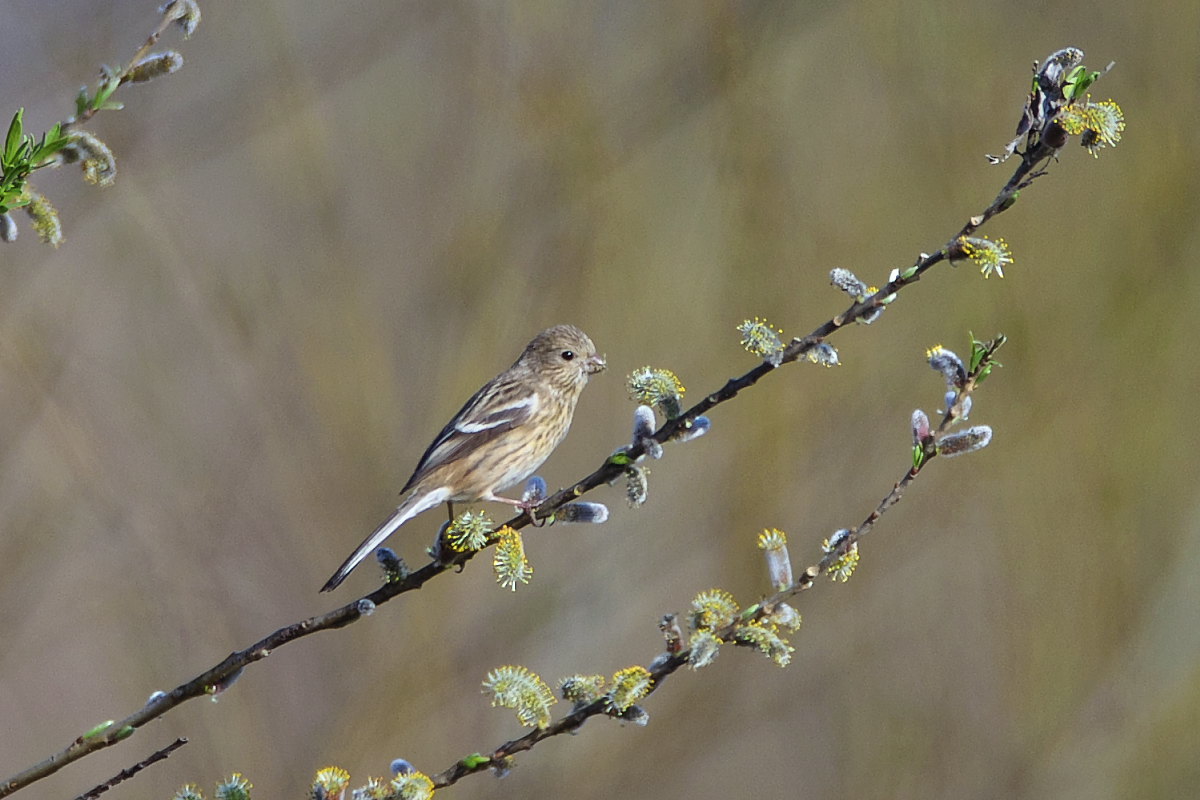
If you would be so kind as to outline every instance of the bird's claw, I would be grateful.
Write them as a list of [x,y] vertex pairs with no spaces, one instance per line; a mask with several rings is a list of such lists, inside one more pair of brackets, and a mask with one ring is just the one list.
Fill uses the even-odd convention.
[[536,511],[541,503],[527,502],[523,502],[518,507],[530,518],[530,524],[534,527],[543,527],[546,523],[546,518],[538,518]]

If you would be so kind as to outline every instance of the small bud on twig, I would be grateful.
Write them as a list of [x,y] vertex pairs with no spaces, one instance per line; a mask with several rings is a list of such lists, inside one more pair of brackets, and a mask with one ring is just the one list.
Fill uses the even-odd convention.
[[18,229],[15,221],[8,212],[0,214],[0,240],[7,242],[12,242],[16,240],[18,235]]
[[776,591],[782,590],[792,585],[793,581],[792,567],[787,547],[786,533],[774,528],[764,530],[758,537],[758,547],[765,552],[771,584]]
[[668,653],[674,654],[680,652],[683,646],[682,642],[683,636],[683,632],[678,620],[678,615],[673,613],[668,613],[662,617],[659,623],[659,629],[663,633]]
[[937,451],[940,456],[951,457],[973,452],[988,446],[992,437],[992,429],[988,426],[976,426],[964,431],[948,435],[939,441]]
[[201,19],[201,12],[195,0],[170,0],[159,8],[159,12],[175,23],[182,29],[184,38],[189,38],[194,32]]
[[548,491],[546,481],[539,476],[530,476],[526,483],[522,495],[522,502],[530,505],[531,507],[540,504],[547,496]]
[[709,418],[705,416],[699,416],[694,419],[687,421],[679,431],[672,437],[672,441],[681,442],[686,442],[704,435],[711,429],[711,422]]
[[158,77],[178,71],[183,66],[183,58],[177,51],[167,51],[148,55],[130,66],[121,79],[121,83],[133,83],[146,82]]
[[409,575],[409,569],[404,561],[390,547],[380,547],[375,552],[376,559],[384,571],[386,581],[390,583],[404,580]]
[[648,495],[648,470],[641,466],[631,466],[625,470],[626,484],[626,497],[631,508],[638,508],[646,502]]
[[554,511],[553,521],[563,523],[603,524],[609,517],[608,507],[603,504],[595,502],[585,502],[581,501],[565,504]]
[[662,445],[652,438],[656,422],[653,409],[648,405],[639,405],[635,410],[632,440],[632,446],[636,447],[640,444],[647,455],[656,460],[661,458],[663,453]]

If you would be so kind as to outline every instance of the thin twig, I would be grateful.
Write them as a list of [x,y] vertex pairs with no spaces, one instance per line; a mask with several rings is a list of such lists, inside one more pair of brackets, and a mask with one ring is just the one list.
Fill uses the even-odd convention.
[[[163,16],[159,23],[140,47],[117,75],[115,79],[122,82],[136,64],[143,59],[158,42],[162,35],[176,20],[169,14]],[[93,108],[89,107],[77,116],[68,120],[62,125],[64,130],[82,126],[90,120],[102,108]]]
[[94,800],[109,789],[132,777],[145,768],[161,760],[165,760],[173,751],[188,743],[188,738],[181,737],[165,747],[153,753],[145,759],[125,769],[109,780],[78,796],[74,800]]

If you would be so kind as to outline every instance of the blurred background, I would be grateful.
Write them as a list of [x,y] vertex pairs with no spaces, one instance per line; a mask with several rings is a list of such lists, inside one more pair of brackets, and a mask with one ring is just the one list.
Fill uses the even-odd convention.
[[[944,385],[922,360],[930,344],[968,353],[967,334],[1010,336],[1001,371],[977,395],[971,421],[997,431],[986,452],[934,463],[864,545],[862,565],[847,586],[823,581],[796,604],[806,620],[787,670],[750,651],[726,649],[709,669],[676,674],[646,702],[647,729],[601,719],[533,750],[504,781],[477,775],[444,792],[457,798],[994,797],[1191,797],[1200,778],[1200,548],[1196,449],[1197,153],[1200,5],[1163,3],[487,2],[206,3],[195,38],[164,37],[186,60],[179,74],[119,91],[127,110],[98,116],[90,128],[116,151],[119,175],[110,189],[86,187],[74,167],[36,176],[67,229],[59,250],[40,245],[21,214],[22,238],[0,248],[0,735],[0,775],[13,774],[284,625],[348,602],[380,580],[369,563],[331,598],[316,589],[387,512],[430,438],[482,382],[509,365],[536,330],[565,321],[588,330],[611,366],[584,394],[571,435],[540,472],[554,488],[586,475],[628,437],[632,411],[623,376],[646,363],[675,370],[695,399],[755,365],[733,328],[756,314],[800,336],[846,306],[827,271],[848,266],[872,284],[946,240],[990,201],[1012,170],[984,162],[1011,138],[1036,60],[1068,44],[1084,48],[1090,68],[1118,62],[1093,93],[1120,102],[1130,123],[1124,142],[1094,160],[1076,145],[984,233],[1007,238],[1017,257],[1002,281],[941,265],[874,324],[836,335],[843,367],[790,366],[712,414],[713,431],[653,464],[648,504],[630,511],[620,485],[591,495],[613,510],[607,525],[545,528],[526,538],[536,579],[513,594],[497,587],[484,559],[385,606],[364,622],[290,645],[248,671],[218,702],[192,702],[115,747],[26,790],[27,797],[73,797],[181,735],[192,743],[110,796],[164,798],[181,785],[244,772],[262,798],[302,797],[315,769],[337,763],[360,784],[401,755],[429,774],[525,732],[478,691],[489,668],[519,662],[549,680],[648,663],[662,648],[656,620],[717,585],[749,604],[769,589],[756,534],[766,526],[787,530],[798,566],[816,560],[821,539],[864,518],[910,464],[910,411],[938,409]],[[131,55],[156,22],[157,0],[7,0],[0,8],[0,111],[40,130],[70,113],[76,88]],[[429,513],[390,542],[415,565],[441,519]]]

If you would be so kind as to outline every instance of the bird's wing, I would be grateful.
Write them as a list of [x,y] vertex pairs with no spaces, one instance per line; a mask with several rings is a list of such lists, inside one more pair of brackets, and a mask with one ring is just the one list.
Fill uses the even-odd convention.
[[471,397],[428,447],[402,492],[409,490],[434,468],[449,463],[528,421],[537,411],[542,401],[538,393],[519,381],[492,381]]

